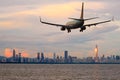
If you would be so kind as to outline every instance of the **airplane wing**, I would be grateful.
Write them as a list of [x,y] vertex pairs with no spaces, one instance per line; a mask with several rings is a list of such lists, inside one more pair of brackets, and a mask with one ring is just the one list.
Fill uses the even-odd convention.
[[40,17],[40,22],[44,24],[53,25],[59,27],[68,27],[68,26],[60,24],[51,23],[42,21]]
[[88,27],[92,26],[96,26],[96,25],[104,23],[111,22],[113,20],[106,20],[108,21],[96,22],[98,23],[87,24],[83,26],[88,26]]

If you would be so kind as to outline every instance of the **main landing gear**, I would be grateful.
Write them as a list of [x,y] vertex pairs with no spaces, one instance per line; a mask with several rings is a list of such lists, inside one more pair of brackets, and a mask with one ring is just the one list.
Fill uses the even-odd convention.
[[71,29],[67,29],[68,33],[72,32],[71,31]]
[[80,31],[81,32],[83,32],[82,28]]

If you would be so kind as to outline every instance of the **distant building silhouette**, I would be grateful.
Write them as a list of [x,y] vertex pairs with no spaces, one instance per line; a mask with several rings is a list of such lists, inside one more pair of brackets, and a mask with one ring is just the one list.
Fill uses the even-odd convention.
[[95,51],[95,62],[99,62],[98,51],[98,46],[96,44]]
[[37,55],[37,59],[40,60],[40,53],[38,51]]
[[53,53],[53,60],[56,60],[56,53]]
[[57,54],[57,56],[56,60],[58,64],[60,62],[60,58]]
[[19,55],[17,54],[16,53],[15,62],[18,62],[19,60]]
[[42,51],[41,56],[41,62],[45,61],[44,60],[44,53]]
[[85,64],[83,63],[88,64],[97,64],[95,63],[99,64],[97,63],[104,64],[120,64],[120,55],[116,55],[104,56],[106,55],[100,56],[98,54],[98,47],[96,44],[95,51],[94,49],[95,53],[94,58],[90,56],[86,57],[81,59],[82,58],[78,58],[75,56],[70,56],[68,53],[68,51],[64,51],[64,55],[60,56],[55,53],[53,53],[53,58],[45,57],[44,58],[44,53],[40,53],[38,52],[36,57],[34,58],[26,57],[22,57],[21,53],[16,54],[16,52],[14,48],[13,50],[12,57],[8,57],[0,56],[0,63],[35,63],[39,64],[37,63],[42,64]]
[[68,61],[68,51],[64,51],[64,62],[67,63]]
[[13,51],[13,55],[12,59],[13,57],[13,61],[14,63],[16,56],[16,52],[14,48]]
[[21,62],[21,57],[22,59],[21,53],[17,54],[19,55],[19,62]]

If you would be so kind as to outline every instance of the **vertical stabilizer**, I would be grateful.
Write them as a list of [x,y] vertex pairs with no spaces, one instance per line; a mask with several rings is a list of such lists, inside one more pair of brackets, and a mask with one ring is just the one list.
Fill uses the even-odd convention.
[[84,3],[82,1],[82,4],[81,15],[80,19],[83,19],[84,15]]

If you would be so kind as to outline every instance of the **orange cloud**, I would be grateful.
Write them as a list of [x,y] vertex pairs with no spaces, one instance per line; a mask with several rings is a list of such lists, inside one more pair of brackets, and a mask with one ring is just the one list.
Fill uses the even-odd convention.
[[29,54],[26,52],[22,52],[21,56],[22,54],[22,57],[29,57]]
[[[38,11],[36,11],[42,15],[46,15],[44,16],[51,17],[51,16],[54,17],[52,16],[57,17],[63,17],[70,16],[77,11],[75,10],[77,9],[81,9],[81,2],[69,2],[71,3],[59,4],[53,4],[41,7],[42,8]],[[96,10],[100,9],[104,9],[105,7],[104,3],[96,2],[89,2],[85,3],[85,9],[95,9],[93,10],[98,9]]]
[[8,48],[6,48],[5,51],[5,57],[12,57],[12,51]]
[[7,27],[9,28],[10,26],[11,28],[14,23],[11,21],[1,21],[0,24],[0,26]]
[[[32,10],[27,9],[29,10],[18,11],[13,13],[7,14],[3,14],[4,17],[5,15],[8,16],[13,16],[22,17],[28,15],[33,15],[38,16],[42,15],[40,16],[53,17],[57,17],[61,18],[62,17],[66,17],[67,16],[68,17],[75,13],[76,11],[76,9],[81,9],[81,2],[79,1],[75,1],[66,3],[62,4],[64,3],[60,4],[48,4],[43,6],[39,6],[37,5],[36,9],[30,9]],[[85,9],[92,9],[96,10],[103,9],[105,8],[105,4],[101,2],[86,2],[85,5]],[[17,9],[17,6],[16,7]]]
[[2,27],[2,29],[10,29],[17,28],[23,26],[29,25],[30,24],[17,20],[19,21],[15,20],[17,21],[11,20],[9,21],[1,21],[0,23],[0,27]]
[[85,3],[85,8],[88,9],[98,10],[99,9],[104,9],[105,7],[105,3],[99,2],[89,2]]
[[[1,15],[0,17],[3,18],[13,18],[12,20],[8,21],[1,21],[0,23],[0,27],[7,28],[7,29],[11,28],[9,29],[14,28],[18,28],[22,26],[29,26],[33,25],[33,23],[29,23],[24,20],[27,19],[28,16],[36,16],[36,18],[39,16],[56,18],[56,19],[59,18],[66,18],[74,15],[76,12],[79,13],[80,13],[80,11],[78,12],[75,10],[77,9],[81,9],[81,2],[79,1],[72,1],[74,2],[70,2],[62,4],[50,4],[42,6],[38,5],[34,5],[36,6],[36,9],[30,9],[14,12],[2,14]],[[85,9],[98,9],[96,10],[103,9],[105,7],[104,3],[96,2],[86,2],[85,5]],[[19,8],[22,8],[27,7],[25,6],[21,7]],[[18,8],[17,6],[12,9]],[[79,16],[79,15],[80,14],[76,15]]]

